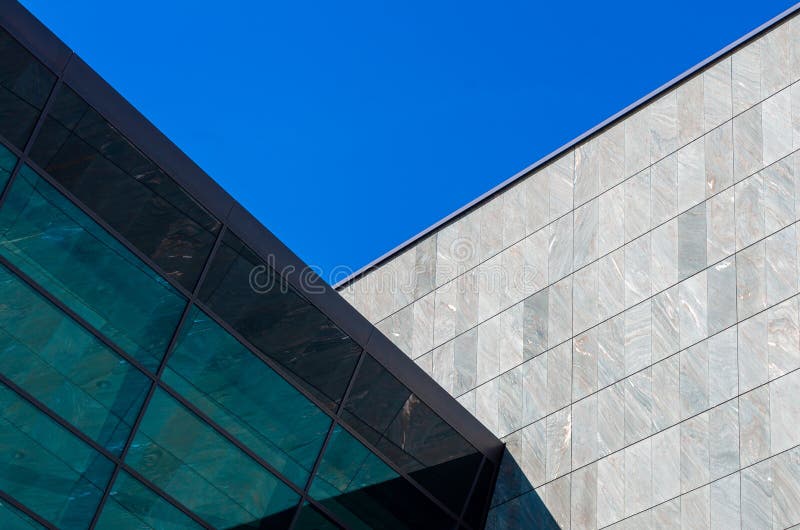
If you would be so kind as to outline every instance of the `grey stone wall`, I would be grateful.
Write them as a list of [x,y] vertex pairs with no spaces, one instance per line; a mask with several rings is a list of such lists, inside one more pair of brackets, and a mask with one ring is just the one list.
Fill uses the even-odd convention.
[[786,528],[800,523],[800,327],[798,250],[800,227],[800,82],[800,19],[792,17],[520,181],[484,205],[448,225],[345,288],[340,292],[491,430],[505,441],[508,448],[489,520],[489,528],[523,528],[556,522],[561,528]]

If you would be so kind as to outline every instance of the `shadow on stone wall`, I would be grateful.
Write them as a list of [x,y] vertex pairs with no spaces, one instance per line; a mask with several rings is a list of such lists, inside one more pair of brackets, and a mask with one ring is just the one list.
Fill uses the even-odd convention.
[[504,453],[491,504],[486,526],[486,530],[529,529],[558,529],[559,525],[546,507],[543,501],[528,480],[514,457],[506,449]]

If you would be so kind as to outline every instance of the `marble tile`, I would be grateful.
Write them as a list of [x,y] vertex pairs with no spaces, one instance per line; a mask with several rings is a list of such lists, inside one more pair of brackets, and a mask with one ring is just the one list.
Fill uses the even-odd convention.
[[598,483],[597,512],[597,522],[599,527],[607,526],[623,518],[625,511],[625,457],[624,452],[618,452],[605,457],[597,463]]
[[708,346],[707,342],[703,341],[685,350],[680,353],[680,410],[681,420],[697,414],[708,408],[709,378],[709,371]]
[[598,431],[598,456],[605,456],[621,449],[624,445],[625,406],[621,405],[625,402],[624,382],[620,382],[600,390],[597,395],[598,403],[598,418],[597,423]]
[[733,184],[733,144],[732,123],[728,122],[708,132],[705,138],[705,171],[706,185],[705,192],[707,198],[727,188]]
[[651,222],[652,226],[656,226],[673,217],[677,214],[678,197],[677,192],[678,188],[677,163],[678,158],[677,153],[673,153],[655,163],[651,168]]
[[549,287],[548,302],[548,346],[552,347],[572,337],[572,277],[570,276],[554,284]]
[[800,522],[800,448],[795,448],[770,459],[773,490],[772,508],[773,522],[773,528],[786,528]]
[[573,367],[572,390],[572,400],[576,401],[596,391],[597,390],[598,368],[598,328],[593,328],[577,336],[573,340]]
[[753,174],[762,168],[763,154],[763,136],[762,113],[761,105],[757,105],[733,118],[734,174],[734,181],[737,182]]
[[575,209],[574,216],[575,229],[574,242],[574,269],[576,270],[585,265],[597,259],[598,255],[599,204],[599,199],[594,199]]
[[475,416],[486,428],[496,435],[499,430],[499,406],[498,379],[494,379],[476,388],[475,393]]
[[450,282],[438,288],[435,292],[434,321],[434,347],[454,338],[455,334],[456,296],[456,286],[455,282]]
[[765,236],[765,215],[764,178],[762,173],[758,173],[735,185],[736,239],[736,248],[739,250],[757,241]]
[[630,241],[638,237],[650,229],[650,170],[648,168],[633,176],[624,182],[625,194],[625,241]]
[[648,438],[626,448],[625,452],[625,511],[627,517],[644,510],[652,505],[652,492],[653,488],[651,439]]
[[629,243],[624,247],[625,261],[625,282],[626,286],[625,299],[625,303],[626,307],[630,307],[638,303],[651,295],[650,272],[650,234],[648,233],[643,236]]
[[792,139],[793,137],[792,145],[794,150],[800,148],[800,83],[796,83],[790,86],[790,91],[792,114]]
[[770,456],[770,415],[769,390],[766,385],[739,396],[740,460],[742,466],[748,466]]
[[624,313],[601,323],[597,328],[598,352],[598,387],[602,388],[621,379],[625,376],[625,341]]
[[765,234],[771,234],[789,225],[795,221],[795,177],[793,159],[785,158],[769,166],[761,172],[764,182],[765,228]]
[[571,530],[594,530],[597,526],[597,509],[598,485],[597,464],[591,464],[572,473],[571,478]]
[[635,113],[629,116],[624,120],[625,134],[625,175],[630,176],[642,170],[650,164],[650,122],[651,106],[648,105]]
[[434,339],[435,292],[432,292],[415,301],[412,306],[412,316],[413,322],[412,326],[411,355],[413,359],[433,349]]
[[678,211],[682,212],[703,201],[706,195],[705,154],[704,138],[700,138],[680,149],[677,153],[678,197]]
[[798,397],[800,393],[800,372],[794,371],[769,383],[770,426],[770,437],[771,451],[773,455],[800,444],[800,401]]
[[412,348],[413,332],[413,306],[407,306],[378,323],[376,327],[402,351],[410,356]]
[[599,173],[600,158],[599,154],[600,142],[598,138],[592,138],[578,146],[575,150],[575,172],[574,201],[576,205],[582,204],[599,195],[600,190]]
[[502,251],[500,255],[501,259],[503,296],[502,309],[522,301],[525,296],[525,281],[524,274],[525,258],[523,252],[523,246],[522,242],[518,242]]
[[742,528],[772,528],[772,511],[773,485],[770,466],[770,462],[766,461],[741,470],[741,520]]
[[761,99],[760,87],[761,67],[761,40],[757,39],[736,51],[732,56],[732,100],[733,114],[735,115],[751,107]]
[[455,322],[455,333],[459,334],[476,326],[479,320],[479,298],[478,269],[472,269],[454,279],[456,292],[455,299],[456,303]]
[[596,324],[598,320],[598,311],[599,291],[598,293],[599,268],[598,261],[593,263],[575,272],[573,276],[573,313],[572,317],[573,329],[575,333],[581,332]]
[[672,356],[652,366],[652,379],[653,399],[652,418],[654,430],[659,431],[677,423],[680,419],[681,404],[680,385],[680,356]]
[[707,298],[707,274],[705,270],[679,283],[679,302],[680,336],[681,348],[685,348],[706,337],[708,333],[707,326],[708,303]]
[[767,382],[769,374],[768,357],[768,325],[766,313],[760,313],[738,324],[738,358],[739,380],[739,392],[743,393]]
[[706,262],[707,235],[706,230],[706,204],[703,202],[682,213],[678,218],[678,279],[682,280],[705,268]]
[[531,234],[537,231],[549,223],[549,182],[547,173],[541,170],[539,170],[521,182],[526,197],[525,202],[527,206],[526,211],[526,234]]
[[651,306],[652,312],[652,361],[659,361],[678,351],[680,347],[679,324],[680,326],[678,301],[679,295],[679,287],[675,286],[660,293],[653,297]]
[[522,447],[521,456],[517,461],[528,483],[532,486],[537,487],[545,482],[546,472],[546,424],[544,420],[540,420],[527,426],[520,431],[522,440]]
[[470,390],[476,386],[477,382],[477,355],[478,333],[478,329],[471,329],[465,333],[456,337],[454,341],[454,369],[453,394],[458,396]]
[[432,370],[431,375],[436,382],[445,390],[452,395],[454,387],[455,366],[454,355],[454,341],[450,341],[432,351]]
[[712,197],[706,202],[707,250],[707,264],[710,265],[734,253],[736,249],[734,203],[734,191],[731,187]]
[[708,68],[703,74],[704,106],[704,121],[705,129],[709,130],[720,125],[730,119],[732,115],[731,58],[729,57]]
[[545,503],[549,511],[559,528],[570,528],[571,500],[570,502],[571,476],[567,475],[547,484],[544,486],[545,496]]
[[798,299],[795,297],[779,304],[767,310],[767,333],[769,378],[773,379],[800,367],[800,322],[798,318]]
[[621,122],[600,133],[596,138],[598,145],[597,153],[598,159],[598,170],[600,185],[600,191],[602,192],[618,184],[627,176],[625,172],[625,123]]
[[655,506],[652,510],[652,519],[654,528],[661,530],[681,530],[681,510],[680,499],[676,498],[668,502]]
[[570,342],[565,342],[547,352],[547,383],[548,405],[548,413],[569,405],[571,398],[572,349]]
[[[502,457],[493,495],[491,501],[493,507],[532,490],[533,486],[531,482],[527,477],[523,467],[525,460],[530,461],[534,459],[532,447],[527,447],[522,429],[509,435],[502,440],[506,444],[505,451]],[[544,451],[541,455],[542,479],[544,474]]]
[[526,211],[527,207],[526,200],[527,196],[523,187],[517,184],[506,189],[502,195],[502,208],[503,212],[502,231],[502,236],[503,246],[507,247],[517,242],[525,237],[526,233]]
[[681,492],[687,492],[709,482],[710,471],[709,466],[709,416],[707,412],[684,421],[680,424],[681,436]]
[[676,91],[668,91],[650,104],[650,159],[655,161],[672,152],[678,148],[678,105]]
[[676,90],[678,113],[678,142],[676,147],[686,144],[701,136],[704,132],[704,75],[697,75],[678,86]]
[[570,151],[562,155],[556,160],[543,169],[548,174],[550,202],[549,200],[550,220],[554,220],[562,216],[573,208],[574,163],[574,151]]
[[734,528],[739,528],[741,524],[740,507],[740,478],[738,472],[711,484],[709,497],[710,505],[710,527],[714,530],[728,530]]
[[628,445],[652,434],[652,409],[653,405],[651,369],[646,369],[629,377],[623,381],[625,390],[625,444]]
[[521,242],[524,265],[523,274],[523,289],[525,296],[529,296],[546,287],[548,283],[549,265],[548,252],[551,228],[548,224],[548,226],[530,235]]
[[598,411],[597,394],[593,394],[587,398],[572,404],[572,468],[576,469],[596,460],[598,456],[597,446],[598,442],[597,431]]
[[411,248],[403,252],[392,260],[393,272],[395,279],[393,286],[391,311],[396,311],[411,304],[415,299],[416,271],[415,273],[416,256],[415,249]]
[[687,493],[681,497],[681,509],[682,529],[690,530],[699,529],[708,529],[710,525],[709,494],[710,490],[709,486],[704,486],[693,491]]
[[482,384],[496,377],[500,372],[500,350],[499,345],[503,338],[503,328],[501,325],[500,318],[496,317],[485,322],[477,328],[478,337],[477,344],[477,362],[476,364],[477,384]]
[[598,321],[602,321],[623,311],[625,299],[624,249],[619,249],[600,258],[597,263],[598,271]]
[[525,424],[537,421],[546,416],[548,409],[547,376],[547,355],[540,355],[522,365],[523,375],[523,414],[522,423]]
[[735,327],[708,338],[709,366],[709,405],[714,406],[738,395],[738,369],[737,346],[737,331]]
[[524,300],[523,305],[523,356],[525,360],[529,359],[544,352],[547,348],[548,341],[549,301],[549,289],[544,289]]
[[763,157],[763,165],[767,166],[789,154],[792,150],[792,131],[790,90],[787,88],[763,101],[762,105]]
[[457,400],[470,414],[477,417],[476,412],[476,396],[477,392],[476,390],[472,390],[458,397]]
[[479,264],[477,268],[476,273],[478,281],[478,289],[479,293],[478,302],[478,320],[483,321],[488,319],[495,315],[502,310],[506,302],[505,298],[504,279],[504,270],[502,264],[502,256],[496,255]]
[[573,215],[570,213],[554,221],[549,246],[549,272],[548,276],[550,284],[557,281],[572,272],[573,255]]
[[[680,218],[671,220],[653,229],[650,234],[651,240],[651,278],[652,292],[658,292],[678,282],[679,250],[679,220],[687,214],[683,214]],[[705,238],[702,243],[705,247]]]
[[456,277],[458,273],[458,269],[457,262],[452,252],[453,247],[458,243],[459,237],[459,225],[460,221],[454,223],[446,226],[437,232],[436,241],[435,285],[440,286],[450,281]]
[[680,495],[680,453],[681,449],[680,438],[680,426],[677,425],[652,436],[652,459],[653,491],[653,502],[657,504]]
[[798,271],[796,226],[792,225],[766,238],[765,245],[766,301],[768,306],[776,303],[798,292]]
[[496,340],[495,345],[499,352],[499,371],[503,372],[523,363],[523,304],[516,304],[491,320],[499,320],[500,327],[498,340]]
[[572,425],[571,424],[571,409],[567,407],[556,412],[547,417],[546,421],[547,443],[546,476],[548,481],[569,473],[571,456],[570,457]]
[[415,263],[414,271],[415,275],[414,289],[413,298],[416,300],[431,292],[436,287],[436,267],[437,245],[437,235],[433,234],[417,244],[414,251]]
[[736,323],[736,273],[735,260],[731,257],[715,264],[707,269],[708,295],[708,334],[712,335]]
[[622,184],[610,189],[599,196],[598,201],[599,228],[598,235],[598,249],[599,255],[603,255],[623,245],[625,241],[625,188]]
[[483,261],[495,255],[503,249],[503,204],[501,195],[492,199],[478,209],[480,221],[479,242],[477,253],[479,257],[478,262]]
[[651,322],[651,304],[649,300],[627,310],[624,314],[625,320],[625,374],[629,375],[651,364],[652,327]]
[[432,372],[432,353],[428,354],[424,355],[417,358],[414,361],[422,370],[430,376]]
[[794,17],[787,22],[789,29],[789,36],[791,44],[790,49],[790,65],[789,63],[790,80],[795,81],[800,78],[800,19]]
[[790,83],[789,67],[790,46],[788,25],[780,24],[760,38],[762,42],[761,53],[761,98],[767,98]]
[[498,403],[499,421],[497,435],[502,437],[519,429],[523,426],[522,420],[523,406],[523,370],[520,366],[501,374],[498,379]]
[[731,473],[739,469],[739,419],[738,400],[734,399],[710,410],[709,415],[710,442],[709,446],[710,468],[710,480],[715,480]]
[[766,280],[765,247],[764,241],[761,241],[737,253],[736,258],[737,290],[737,315],[740,320],[748,317],[766,308]]

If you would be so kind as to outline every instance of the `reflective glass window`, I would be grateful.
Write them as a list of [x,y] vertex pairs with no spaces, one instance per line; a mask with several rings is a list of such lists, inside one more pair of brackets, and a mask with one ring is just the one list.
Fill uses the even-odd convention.
[[10,174],[17,160],[16,156],[11,153],[7,148],[0,144],[0,192],[2,192],[10,176]]
[[269,528],[285,528],[290,520],[300,496],[163,391],[157,390],[150,402],[126,459],[127,463],[149,480],[213,526],[225,528],[245,524],[263,524]]
[[113,470],[113,464],[51,419],[40,412],[4,385],[0,385],[0,489],[12,494],[14,498],[59,528],[72,529],[86,529],[95,512]]
[[353,427],[388,458],[457,513],[461,511],[482,458],[481,454],[448,424],[368,354],[362,363],[342,415],[346,422]]
[[310,490],[311,496],[320,502],[350,528],[359,529],[377,528],[396,529],[451,528],[454,522],[441,510],[356,439],[338,425],[334,430]]
[[494,466],[487,460],[481,469],[473,492],[463,518],[466,522],[476,528],[482,528],[485,521],[486,512],[492,492],[494,476]]
[[328,430],[331,420],[327,415],[200,310],[192,307],[162,379],[174,388],[226,430],[237,438],[300,487],[304,487]]
[[0,528],[7,530],[22,530],[43,529],[43,527],[25,514],[4,501],[0,500]]
[[234,235],[227,231],[201,288],[200,299],[239,333],[262,352],[279,363],[294,375],[299,383],[326,403],[338,403],[346,388],[361,350],[355,342],[310,303],[296,292],[277,274],[261,260]]
[[69,307],[148,368],[153,370],[158,366],[185,306],[185,301],[177,291],[29,168],[22,167],[0,212],[0,253]]
[[113,485],[95,528],[103,530],[133,529],[142,530],[150,529],[157,530],[178,530],[198,528],[203,528],[199,524],[129,474],[124,471],[120,471]]
[[150,380],[108,348],[101,342],[38,294],[6,268],[0,266],[0,365],[0,372],[110,451],[120,454],[150,385]]
[[153,260],[168,275],[178,280],[189,290],[193,288],[213,245],[221,224],[170,177],[145,156],[69,87],[65,86],[59,90],[29,156],[41,167],[144,254]]
[[0,134],[17,147],[23,149],[46,102],[47,98],[55,83],[56,77],[29,52],[4,30],[0,29]]
[[335,530],[340,528],[340,526],[331,521],[316,509],[308,503],[304,503],[298,516],[298,517],[293,526],[293,530]]

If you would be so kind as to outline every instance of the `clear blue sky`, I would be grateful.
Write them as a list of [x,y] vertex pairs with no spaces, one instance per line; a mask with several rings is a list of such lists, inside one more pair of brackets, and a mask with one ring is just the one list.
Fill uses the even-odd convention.
[[324,276],[337,265],[359,268],[792,5],[791,0],[672,0],[667,2],[405,1],[316,2],[140,0],[136,2],[23,0],[24,4],[304,260],[322,268]]

